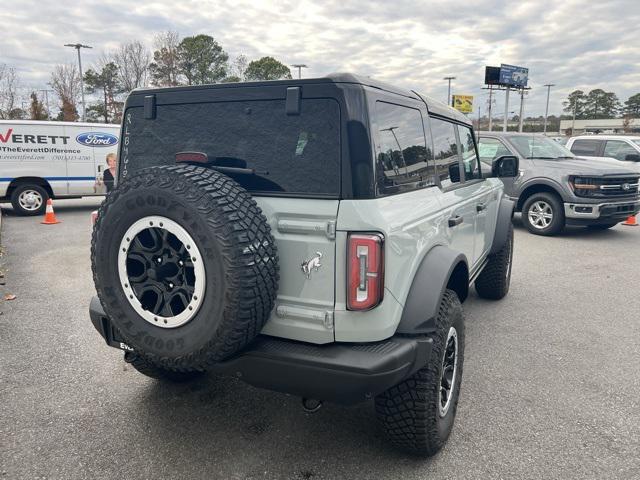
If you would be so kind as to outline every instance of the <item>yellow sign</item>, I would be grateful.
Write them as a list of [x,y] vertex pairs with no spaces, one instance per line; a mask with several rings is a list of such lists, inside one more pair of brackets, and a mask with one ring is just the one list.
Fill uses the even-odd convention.
[[467,95],[452,95],[453,107],[454,108],[462,113],[472,113],[473,109],[473,96]]

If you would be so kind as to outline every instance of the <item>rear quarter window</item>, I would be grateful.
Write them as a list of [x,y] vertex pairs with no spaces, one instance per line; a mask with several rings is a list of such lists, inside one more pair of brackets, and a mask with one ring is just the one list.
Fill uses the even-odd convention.
[[125,134],[121,156],[123,162],[121,176],[125,178],[136,171],[150,166],[175,164],[175,153],[188,151],[206,153],[212,163],[221,166],[256,169],[257,175],[228,174],[251,192],[263,193],[336,197],[340,195],[341,134],[340,107],[335,99],[304,99],[300,115],[286,115],[284,100],[269,100],[169,105],[158,105],[155,120],[144,119],[142,107],[127,108],[125,116]]

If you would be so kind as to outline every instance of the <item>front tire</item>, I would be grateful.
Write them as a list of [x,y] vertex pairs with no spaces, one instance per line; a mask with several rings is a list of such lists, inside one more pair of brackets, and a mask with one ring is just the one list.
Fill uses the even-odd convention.
[[508,234],[508,239],[502,249],[489,257],[489,261],[475,281],[475,288],[479,296],[486,299],[499,300],[505,297],[509,291],[512,267],[513,249],[513,225],[510,223]]
[[45,212],[47,200],[49,199],[49,195],[43,186],[31,184],[24,184],[16,187],[11,196],[11,203],[15,212],[19,215],[24,216],[32,216],[41,215]]
[[564,228],[565,224],[564,208],[561,199],[555,194],[547,192],[541,192],[532,195],[525,201],[522,210],[522,220],[527,229],[533,234],[545,236],[551,236],[557,234]]
[[376,397],[375,402],[378,418],[391,441],[400,448],[414,454],[427,457],[435,454],[444,446],[451,432],[455,417],[460,390],[464,356],[464,322],[461,303],[456,293],[451,290],[446,290],[440,305],[436,321],[436,331],[432,334],[433,344],[431,354],[427,364],[407,379]]

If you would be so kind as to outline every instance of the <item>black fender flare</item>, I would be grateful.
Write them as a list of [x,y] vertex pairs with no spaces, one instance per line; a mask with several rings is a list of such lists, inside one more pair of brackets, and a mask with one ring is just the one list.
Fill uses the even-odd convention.
[[432,248],[422,260],[416,272],[406,300],[401,318],[396,333],[401,334],[415,335],[431,333],[435,328],[435,321],[440,303],[449,282],[455,271],[460,265],[464,265],[465,278],[463,279],[464,289],[461,301],[465,300],[468,289],[468,263],[464,254],[444,246],[440,245]]
[[515,209],[515,201],[503,196],[499,204],[495,230],[491,249],[489,254],[491,255],[499,252],[508,240],[509,234],[509,228],[512,221]]

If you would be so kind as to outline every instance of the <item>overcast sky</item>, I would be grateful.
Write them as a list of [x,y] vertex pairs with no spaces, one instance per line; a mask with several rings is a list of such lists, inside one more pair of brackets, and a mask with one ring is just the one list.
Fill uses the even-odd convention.
[[[497,0],[463,1],[420,1],[327,0],[320,2],[296,1],[255,1],[160,0],[148,1],[102,0],[98,1],[20,0],[14,8],[0,8],[0,25],[4,26],[0,43],[0,61],[16,67],[25,88],[45,88],[54,64],[77,61],[75,50],[64,48],[62,44],[80,42],[92,45],[94,50],[83,50],[83,66],[89,66],[102,51],[115,48],[121,42],[139,38],[151,48],[156,32],[173,30],[184,36],[202,33],[212,35],[232,57],[245,53],[249,60],[270,54],[286,64],[305,63],[311,67],[302,73],[308,77],[343,71],[358,73],[413,89],[444,101],[447,94],[445,76],[454,75],[453,93],[475,95],[485,112],[487,94],[482,89],[485,65],[514,64],[529,67],[531,92],[525,103],[525,114],[544,114],[546,95],[545,83],[553,83],[549,113],[559,113],[566,94],[577,88],[584,90],[600,88],[617,93],[622,101],[640,90],[640,0],[575,0],[510,2]],[[504,110],[503,94],[499,94],[495,112]],[[509,110],[519,110],[517,100]]]

